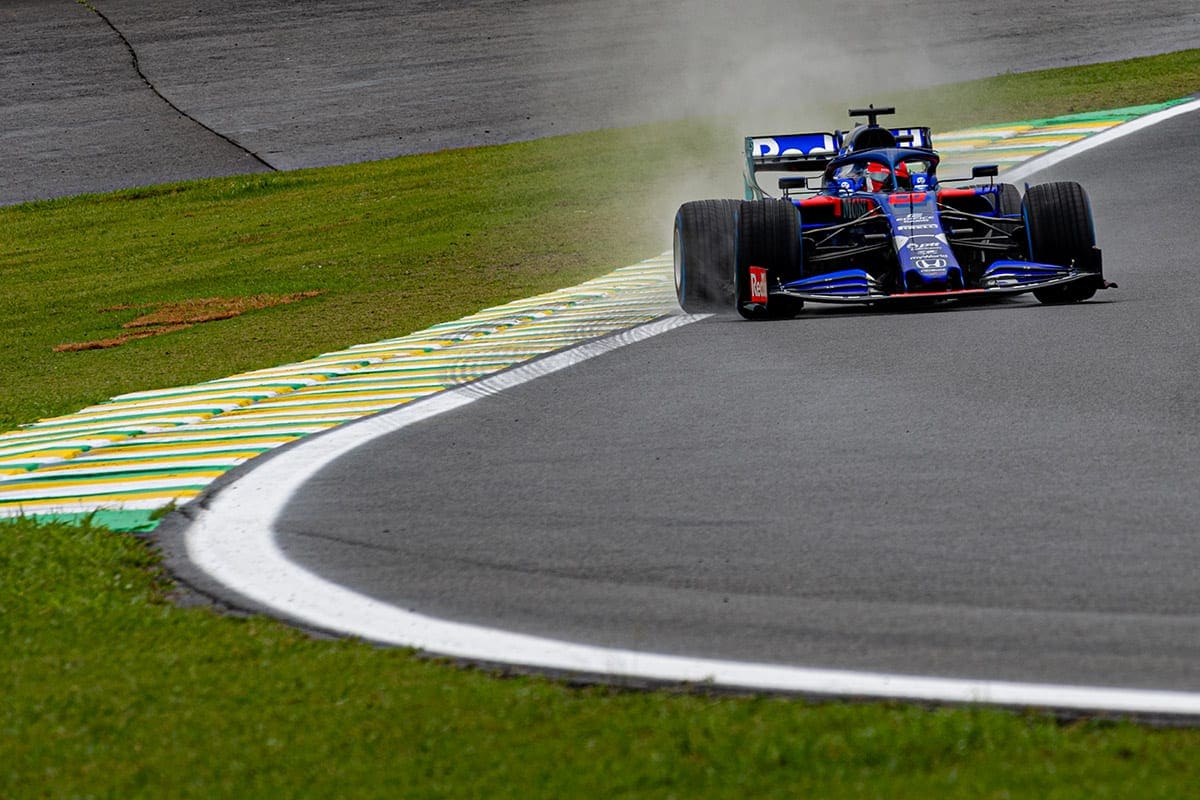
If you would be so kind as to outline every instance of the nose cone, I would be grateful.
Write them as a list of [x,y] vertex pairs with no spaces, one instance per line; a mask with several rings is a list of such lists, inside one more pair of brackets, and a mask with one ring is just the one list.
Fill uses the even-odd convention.
[[933,258],[935,259],[917,260],[913,267],[905,271],[904,280],[906,291],[916,293],[955,291],[964,288],[961,270],[956,264],[951,264],[948,259]]

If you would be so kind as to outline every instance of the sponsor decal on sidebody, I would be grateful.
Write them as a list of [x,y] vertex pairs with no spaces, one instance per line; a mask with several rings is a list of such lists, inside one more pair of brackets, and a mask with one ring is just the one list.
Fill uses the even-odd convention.
[[768,299],[767,292],[767,269],[760,267],[751,266],[748,268],[750,279],[750,301],[754,303],[766,304]]

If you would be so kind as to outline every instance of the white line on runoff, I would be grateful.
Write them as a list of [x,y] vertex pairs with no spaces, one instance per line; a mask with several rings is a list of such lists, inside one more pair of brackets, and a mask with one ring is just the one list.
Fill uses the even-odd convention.
[[1200,99],[1198,99],[1149,114],[1072,143],[1029,160],[1004,173],[1005,180],[1012,182],[1020,181],[1036,173],[1052,167],[1068,159],[1178,116],[1200,110]]

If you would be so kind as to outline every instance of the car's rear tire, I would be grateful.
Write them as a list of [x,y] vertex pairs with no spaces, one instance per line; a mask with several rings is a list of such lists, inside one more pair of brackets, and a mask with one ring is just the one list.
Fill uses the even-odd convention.
[[999,191],[996,196],[996,212],[1001,215],[1010,216],[1021,214],[1022,206],[1022,198],[1020,190],[1014,184],[1001,183],[997,185]]
[[734,270],[738,211],[741,200],[702,200],[683,204],[677,212],[674,229],[674,269],[676,293],[681,308],[688,313],[706,313],[726,310],[733,306],[735,297]]
[[[1082,271],[1099,273],[1094,255],[1095,233],[1089,200],[1083,187],[1074,182],[1056,182],[1032,186],[1026,192],[1022,206],[1031,260],[1043,263],[1074,267]],[[1088,299],[1094,295],[1100,283],[1099,277],[1096,281],[1083,281],[1034,291],[1034,295],[1039,301],[1049,304],[1075,303]]]
[[798,279],[802,273],[802,259],[800,213],[797,207],[789,200],[768,199],[741,203],[736,252],[735,281],[736,304],[739,314],[748,319],[792,318],[803,309],[803,300],[777,295],[766,302],[754,302],[751,290],[751,267],[766,269],[766,286],[774,286],[777,282]]

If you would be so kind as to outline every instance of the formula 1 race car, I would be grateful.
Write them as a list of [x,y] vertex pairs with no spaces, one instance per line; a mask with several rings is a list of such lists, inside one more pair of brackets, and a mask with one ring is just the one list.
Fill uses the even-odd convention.
[[[995,182],[997,166],[975,166],[966,186],[950,187],[936,175],[939,162],[928,127],[896,129],[879,126],[878,116],[894,114],[894,108],[851,109],[850,117],[868,119],[847,133],[809,133],[746,138],[745,199],[686,202],[676,214],[674,233],[675,285],[681,307],[691,314],[734,308],[748,320],[795,316],[807,302],[875,304],[925,303],[1031,292],[1042,303],[1075,303],[1110,285],[1103,277],[1088,197],[1078,182],[1060,182],[1029,186],[1023,198],[1015,185]],[[778,179],[782,198],[771,198],[758,182],[759,173],[766,172],[821,173],[818,179],[792,173]]]

